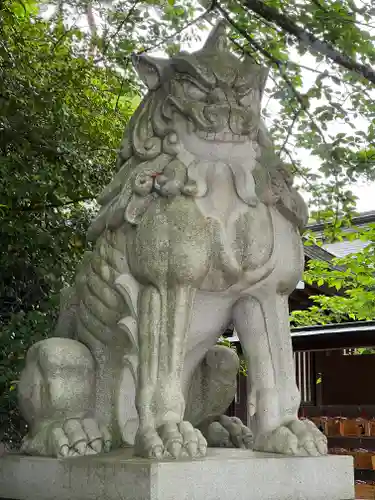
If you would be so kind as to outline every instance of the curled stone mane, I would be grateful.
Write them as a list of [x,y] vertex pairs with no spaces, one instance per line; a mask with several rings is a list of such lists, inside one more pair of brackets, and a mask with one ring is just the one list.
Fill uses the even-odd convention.
[[[137,175],[152,175],[161,174],[165,166],[169,164],[178,153],[178,140],[177,135],[165,119],[162,112],[163,104],[160,100],[160,93],[164,93],[162,88],[147,94],[132,117],[124,135],[117,159],[117,166],[119,170],[111,182],[103,191],[97,201],[102,207],[89,229],[88,238],[94,242],[106,228],[113,230],[122,224],[124,219],[123,214],[130,200],[132,193],[132,183],[136,182]],[[147,193],[138,192],[141,196]]]

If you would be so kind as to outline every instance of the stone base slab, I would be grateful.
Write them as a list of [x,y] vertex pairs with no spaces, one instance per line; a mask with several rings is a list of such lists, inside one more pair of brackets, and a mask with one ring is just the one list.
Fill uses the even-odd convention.
[[352,457],[341,456],[313,457],[303,458],[253,452],[245,450],[211,449],[205,459],[180,461],[165,460],[157,462],[131,457],[131,450],[123,449],[106,455],[61,459],[10,455],[0,458],[0,498],[23,500],[354,500],[354,474]]

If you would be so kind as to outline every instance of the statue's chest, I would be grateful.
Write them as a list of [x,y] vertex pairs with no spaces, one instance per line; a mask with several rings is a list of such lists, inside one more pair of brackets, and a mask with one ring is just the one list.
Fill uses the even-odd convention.
[[[271,255],[274,242],[274,232],[269,210],[263,203],[259,202],[254,206],[250,206],[243,201],[238,194],[233,170],[225,165],[215,165],[215,167],[194,175],[196,181],[198,176],[202,175],[202,185],[205,181],[205,189],[202,188],[201,196],[196,198],[196,204],[203,215],[212,219],[215,223],[215,239],[220,241],[224,253],[237,263],[241,269],[255,269],[265,263]],[[226,281],[221,260],[217,258],[208,281]]]

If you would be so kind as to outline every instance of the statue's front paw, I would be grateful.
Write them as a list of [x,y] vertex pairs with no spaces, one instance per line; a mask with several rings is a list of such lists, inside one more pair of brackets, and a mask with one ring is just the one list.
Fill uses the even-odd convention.
[[206,435],[208,446],[213,447],[221,447],[242,448],[251,449],[253,446],[253,435],[250,429],[246,426],[243,423],[238,417],[230,417],[223,415],[219,420],[211,423],[207,428]]
[[143,429],[139,429],[135,441],[135,454],[144,458],[161,459],[168,456],[177,459],[185,457],[196,458],[206,456],[207,443],[201,432],[193,427],[189,422],[184,421],[180,423],[169,423],[165,424],[156,431],[154,428]]
[[286,425],[278,428],[271,432],[262,434],[256,437],[254,449],[258,451],[271,452],[299,456],[317,456],[326,455],[328,452],[327,439],[325,435],[316,427],[314,423],[308,420],[300,420],[296,419]]
[[60,458],[78,456],[91,455],[109,451],[111,447],[111,436],[107,427],[97,423],[95,419],[91,418],[72,418],[62,421],[56,421],[48,423],[42,426],[40,430],[31,437],[26,437],[23,443],[22,451],[29,454],[36,454],[52,456]]

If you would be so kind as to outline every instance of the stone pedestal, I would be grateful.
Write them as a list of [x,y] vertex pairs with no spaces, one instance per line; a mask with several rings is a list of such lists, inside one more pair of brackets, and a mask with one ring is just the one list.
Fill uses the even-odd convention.
[[15,455],[9,455],[0,459],[0,498],[24,500],[350,500],[354,499],[353,458],[343,456],[331,456],[302,458],[252,452],[247,450],[211,449],[206,459],[191,461],[177,461],[167,460],[156,462],[131,457],[130,450],[120,450],[114,453],[93,457],[72,458],[63,460]]

